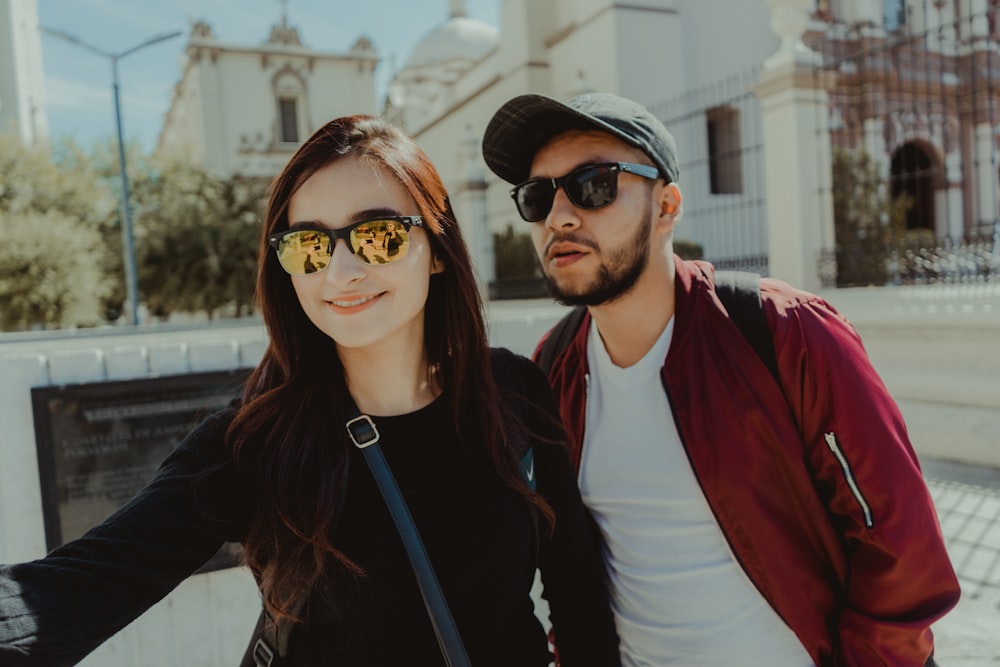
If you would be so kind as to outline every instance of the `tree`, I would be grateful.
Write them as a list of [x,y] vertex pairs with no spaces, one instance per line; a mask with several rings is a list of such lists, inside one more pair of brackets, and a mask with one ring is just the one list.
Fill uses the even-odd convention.
[[[56,154],[57,163],[68,167],[82,160],[89,162],[114,194],[117,208],[114,215],[99,226],[109,252],[104,255],[101,268],[111,281],[112,288],[105,300],[106,317],[110,321],[118,320],[124,310],[126,295],[121,210],[122,188],[120,163],[117,141],[109,139],[93,143],[86,152],[77,149],[73,151],[60,150]],[[130,209],[133,219],[133,233],[135,233],[135,211],[138,206],[135,185],[149,178],[154,171],[150,158],[137,142],[125,142],[126,162],[130,186]],[[139,298],[141,304],[143,298],[140,291]]]
[[704,258],[704,251],[702,245],[695,242],[681,239],[673,239],[673,249],[676,254],[683,259],[688,260],[699,260]]
[[108,251],[106,237],[100,230],[115,215],[115,200],[111,191],[101,180],[90,161],[71,143],[64,144],[60,149],[73,157],[72,165],[58,164],[51,158],[49,144],[24,145],[16,135],[0,135],[0,221],[4,242],[0,247],[0,328],[7,330],[97,325],[103,321],[104,303],[113,286],[102,268]]
[[878,165],[866,152],[835,149],[833,156],[833,170],[832,179],[838,286],[857,285],[884,285],[889,279],[890,243],[904,235],[906,211],[913,205],[912,198],[904,193],[890,200],[885,183],[880,174]]
[[536,277],[540,275],[539,265],[531,236],[527,231],[515,232],[512,225],[508,225],[502,233],[494,233],[495,264],[496,278],[500,280]]
[[195,166],[173,162],[144,174],[135,182],[135,224],[140,295],[152,314],[164,318],[174,312],[207,313],[211,319],[223,311],[239,316],[251,311],[255,283],[265,184],[259,181],[237,177],[226,179],[218,178]]

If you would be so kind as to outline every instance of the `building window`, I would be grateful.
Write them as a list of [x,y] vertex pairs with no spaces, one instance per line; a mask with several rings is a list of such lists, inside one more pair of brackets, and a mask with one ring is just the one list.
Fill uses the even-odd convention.
[[307,133],[311,125],[308,114],[309,104],[307,87],[302,75],[291,67],[287,66],[277,73],[272,80],[273,94],[276,116],[273,127],[275,143],[287,149],[292,145],[298,144]]
[[297,109],[297,99],[284,97],[278,99],[279,115],[280,141],[286,143],[297,143],[299,139]]
[[729,107],[716,107],[707,111],[708,154],[710,189],[711,194],[737,194],[742,192],[741,156],[740,151],[739,110]]

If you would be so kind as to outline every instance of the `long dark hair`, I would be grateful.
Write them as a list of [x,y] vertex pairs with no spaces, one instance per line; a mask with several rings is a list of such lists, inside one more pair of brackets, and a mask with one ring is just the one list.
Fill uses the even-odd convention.
[[244,548],[244,561],[258,579],[267,608],[278,618],[294,618],[295,601],[308,594],[330,562],[357,573],[360,569],[331,543],[332,529],[346,485],[349,444],[344,426],[348,418],[344,397],[349,392],[334,342],[311,323],[299,303],[289,278],[266,243],[269,234],[288,228],[288,202],[304,181],[324,167],[349,154],[389,172],[408,190],[425,220],[432,251],[444,264],[444,272],[432,276],[425,308],[425,344],[429,363],[437,368],[442,393],[463,443],[485,443],[484,452],[472,457],[494,468],[502,480],[541,510],[552,524],[551,510],[521,482],[511,438],[523,437],[501,399],[492,374],[482,303],[468,252],[441,179],[427,156],[413,140],[388,123],[370,116],[349,116],[330,121],[303,144],[274,182],[259,249],[257,299],[271,340],[261,362],[248,379],[241,404],[226,436],[237,464],[257,486],[257,503]]

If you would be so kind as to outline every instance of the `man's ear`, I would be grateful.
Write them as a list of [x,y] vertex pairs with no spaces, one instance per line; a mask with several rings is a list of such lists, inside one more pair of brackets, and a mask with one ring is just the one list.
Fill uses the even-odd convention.
[[675,224],[680,218],[682,214],[682,193],[679,187],[676,183],[670,183],[662,186],[658,194],[657,202],[658,208],[657,224],[661,227],[662,231],[672,232]]

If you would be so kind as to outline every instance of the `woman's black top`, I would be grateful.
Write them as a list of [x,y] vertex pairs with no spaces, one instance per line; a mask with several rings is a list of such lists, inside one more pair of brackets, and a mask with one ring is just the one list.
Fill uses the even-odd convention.
[[[458,440],[446,403],[439,399],[419,411],[401,416],[373,418],[381,434],[381,445],[418,528],[473,665],[543,667],[551,661],[545,633],[535,615],[530,595],[536,566],[540,571],[562,665],[620,665],[598,537],[581,500],[565,447],[542,440],[532,440],[537,489],[556,513],[556,525],[550,537],[544,519],[534,520],[528,503],[490,471],[475,463]],[[240,541],[256,499],[252,486],[230,465],[217,479],[208,508],[205,494],[194,494],[194,479],[207,468],[230,460],[222,438],[233,413],[225,410],[204,421],[163,463],[152,482],[124,507],[81,538],[60,547],[39,561],[0,567],[0,665],[72,665],[167,594],[228,541]],[[360,452],[352,449],[347,496],[334,533],[334,544],[365,571],[361,578],[333,567],[310,597],[306,622],[293,629],[284,665],[444,665],[443,659],[401,540]],[[545,377],[530,361],[501,349],[493,352],[513,386],[541,411],[517,409],[533,432],[548,437],[560,432],[547,418],[558,413]]]

